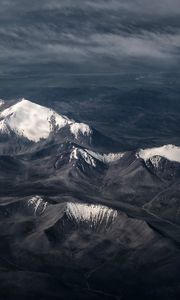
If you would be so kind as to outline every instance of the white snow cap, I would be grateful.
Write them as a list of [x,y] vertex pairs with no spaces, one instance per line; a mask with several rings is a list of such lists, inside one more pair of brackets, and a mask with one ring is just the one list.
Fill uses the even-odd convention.
[[67,203],[66,213],[69,219],[70,219],[77,223],[81,223],[83,222],[90,225],[90,227],[95,227],[100,224],[104,222],[107,226],[109,223],[113,223],[116,218],[118,214],[117,210],[112,209],[105,206],[96,204],[97,205],[92,204],[78,203],[68,202],[70,203]]
[[161,147],[152,148],[148,149],[141,149],[137,154],[137,156],[145,160],[146,161],[155,156],[158,156],[163,157],[171,161],[174,161],[180,163],[180,147],[178,147],[174,145],[165,145]]
[[0,131],[8,133],[9,129],[21,136],[23,136],[31,141],[37,142],[41,139],[46,139],[49,135],[55,128],[58,130],[68,125],[70,126],[70,130],[74,135],[77,140],[78,134],[81,133],[87,135],[87,132],[89,135],[91,131],[88,125],[81,123],[77,123],[73,120],[70,119],[63,115],[60,115],[51,109],[32,102],[23,98],[23,99],[14,105],[6,109],[0,113],[0,118],[2,119],[0,122]]

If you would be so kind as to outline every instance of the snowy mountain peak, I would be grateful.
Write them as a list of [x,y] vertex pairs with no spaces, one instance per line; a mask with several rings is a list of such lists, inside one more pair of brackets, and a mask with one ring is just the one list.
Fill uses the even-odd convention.
[[74,135],[75,139],[78,139],[79,134],[90,135],[92,131],[89,126],[83,123],[77,123],[63,115],[57,113],[51,109],[32,102],[28,100],[23,98],[23,99],[10,107],[0,112],[0,132],[8,134],[12,131],[19,136],[22,136],[33,142],[37,142],[41,139],[45,139],[48,138],[49,134],[55,130],[59,130],[67,125],[69,127],[70,133]]
[[152,160],[153,157],[157,157],[155,158],[157,159],[153,158],[154,164],[156,160],[156,164],[160,161],[160,157],[163,157],[171,161],[174,161],[180,163],[180,147],[178,147],[174,145],[165,145],[161,147],[152,148],[148,149],[142,149],[137,153],[137,157],[138,157],[142,158],[145,162],[150,159]]
[[96,160],[86,151],[80,148],[74,147],[74,145],[72,151],[70,155],[70,160],[69,160],[70,162],[75,159],[75,160],[79,160],[77,159],[81,158],[88,164],[93,167],[96,167]]
[[105,228],[109,227],[114,222],[118,215],[118,214],[117,210],[112,209],[102,205],[87,204],[81,203],[76,203],[70,202],[68,203],[67,204],[66,213],[69,219],[73,221],[74,223],[79,224],[85,223],[91,228],[97,229],[99,227],[104,224]]
[[108,165],[114,162],[119,160],[123,157],[125,153],[121,152],[117,153],[110,153],[106,154],[92,151],[88,149],[85,149],[73,146],[70,155],[69,162],[82,158],[86,163],[95,168],[97,165],[98,164],[103,164]]

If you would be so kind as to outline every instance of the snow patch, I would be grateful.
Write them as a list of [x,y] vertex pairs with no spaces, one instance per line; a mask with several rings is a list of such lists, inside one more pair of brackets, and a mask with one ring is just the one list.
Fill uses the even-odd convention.
[[81,123],[74,123],[70,125],[70,129],[71,133],[75,136],[76,140],[78,138],[79,134],[84,134],[82,135],[90,136],[92,134],[92,130],[91,129],[87,124]]
[[113,153],[105,154],[94,152],[90,150],[86,150],[87,152],[88,153],[95,158],[100,161],[104,163],[110,163],[116,161],[120,159],[124,156],[124,153]]
[[73,146],[73,149],[70,155],[70,161],[69,159],[70,163],[73,159],[77,160],[80,157],[82,157],[86,163],[94,167],[96,167],[96,162],[94,158],[84,150],[80,148],[77,148]]
[[108,164],[112,162],[116,161],[122,158],[124,154],[125,153],[113,153],[105,154],[96,152],[86,149],[84,150],[80,148],[77,148],[73,146],[73,149],[70,156],[70,160],[68,161],[72,161],[73,159],[77,159],[76,160],[80,157],[81,157],[90,165],[94,167],[96,167],[97,163],[97,161],[102,162]]
[[48,202],[45,202],[43,198],[37,195],[33,197],[28,200],[28,206],[32,206],[34,210],[34,214],[36,217],[37,213],[39,214],[42,214],[45,210],[47,206]]
[[158,169],[160,162],[162,158],[162,156],[154,156],[149,159],[152,165],[157,169]]
[[118,214],[117,210],[112,209],[102,205],[87,204],[70,202],[68,203],[67,204],[66,213],[69,219],[78,224],[85,223],[89,225],[89,227],[93,227],[95,228],[103,223],[106,227],[112,224],[116,218]]
[[73,149],[70,155],[70,161],[69,159],[70,163],[73,159],[77,160],[78,158],[78,148],[77,148],[73,146]]
[[[150,159],[156,156],[163,157],[171,161],[174,161],[180,163],[180,147],[178,147],[174,145],[165,145],[161,147],[152,148],[148,149],[142,149],[137,153],[137,157],[138,157],[142,158],[145,162]],[[159,158],[158,159],[159,161]]]
[[96,167],[96,163],[95,159],[91,156],[85,151],[81,149],[79,149],[79,151],[82,157],[86,162],[87,163],[92,166],[95,167]]
[[0,122],[0,132],[3,134],[9,134],[10,132],[4,120],[3,120],[1,121]]

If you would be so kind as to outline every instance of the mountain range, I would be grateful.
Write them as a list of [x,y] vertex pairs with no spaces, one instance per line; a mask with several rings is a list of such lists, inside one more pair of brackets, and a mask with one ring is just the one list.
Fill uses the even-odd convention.
[[[17,101],[0,101],[0,235],[2,243],[1,248],[2,257],[0,263],[2,271],[0,276],[4,299],[32,299],[34,295],[41,299],[58,299],[60,292],[63,299],[133,299],[158,299],[159,295],[167,299],[175,299],[180,291],[177,280],[179,273],[177,266],[180,262],[179,244],[180,240],[179,228],[180,152],[180,147],[173,145],[165,145],[145,149],[140,148],[121,152],[121,143],[102,133],[87,124],[76,121],[58,113],[51,108],[45,107],[25,99]],[[12,291],[10,287],[15,287],[15,297]]]

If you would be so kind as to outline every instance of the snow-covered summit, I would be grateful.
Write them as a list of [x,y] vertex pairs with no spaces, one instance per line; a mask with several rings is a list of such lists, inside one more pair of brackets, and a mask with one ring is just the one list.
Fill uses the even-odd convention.
[[96,161],[86,150],[79,148],[73,146],[70,156],[70,161],[69,159],[70,163],[72,160],[79,160],[77,159],[81,158],[88,164],[93,167],[96,167]]
[[20,136],[23,136],[29,140],[37,143],[41,139],[46,139],[53,130],[59,130],[65,126],[69,126],[70,131],[74,136],[77,139],[80,133],[81,134],[89,136],[92,132],[89,126],[83,123],[77,123],[63,115],[57,113],[51,109],[32,102],[23,98],[23,99],[10,107],[3,110],[0,114],[0,132],[7,133],[13,132]]
[[153,158],[154,157],[156,157],[156,161],[158,161],[159,163],[160,157],[163,157],[171,161],[177,162],[180,163],[180,147],[178,147],[174,145],[165,145],[161,147],[152,148],[148,149],[142,149],[137,153],[137,157],[139,157],[146,161]]
[[117,210],[112,209],[107,207],[108,206],[100,205],[96,204],[95,206],[94,204],[78,203],[68,202],[67,205],[66,209],[66,213],[69,219],[78,224],[82,224],[83,223],[87,224],[90,228],[96,228],[104,224],[105,228],[109,227],[114,222],[118,215],[118,214]]
[[70,162],[74,160],[78,160],[81,158],[88,164],[93,167],[95,168],[97,165],[97,163],[106,164],[108,164],[107,165],[120,159],[123,157],[124,153],[121,152],[117,153],[111,153],[105,154],[97,152],[92,151],[88,149],[85,149],[73,146],[70,155],[69,163]]
[[[66,204],[65,202],[64,212],[69,220],[78,225],[86,224],[89,228],[93,229],[97,229],[103,225],[104,229],[105,229],[114,223],[118,215],[118,211],[116,210],[103,205],[97,204],[92,204],[76,202],[67,202]],[[49,204],[42,197],[38,195],[34,196],[32,196],[27,202],[27,207],[32,208],[33,213],[35,217],[38,217],[42,215],[46,210]]]

